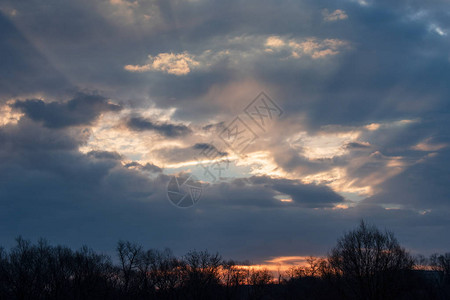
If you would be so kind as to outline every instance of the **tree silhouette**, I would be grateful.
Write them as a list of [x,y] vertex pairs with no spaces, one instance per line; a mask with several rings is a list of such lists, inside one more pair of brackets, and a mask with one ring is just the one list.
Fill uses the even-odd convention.
[[431,255],[430,260],[430,265],[435,274],[434,278],[436,278],[437,288],[441,296],[446,299],[450,298],[450,253],[446,253],[441,255],[437,254]]
[[221,275],[222,281],[225,291],[225,299],[236,299],[238,296],[242,286],[246,285],[248,278],[248,271],[238,265],[238,263],[232,260],[222,261],[222,270]]
[[422,257],[419,264],[413,268],[413,261],[409,255],[398,243],[392,233],[381,231],[362,222],[358,228],[341,237],[326,259],[309,257],[305,266],[296,266],[286,273],[287,278],[276,281],[268,270],[252,268],[229,260],[224,262],[219,254],[206,251],[191,251],[181,258],[177,258],[170,250],[144,249],[141,245],[121,240],[117,246],[117,264],[113,264],[109,256],[100,254],[85,246],[76,251],[63,246],[52,246],[43,239],[34,244],[19,237],[15,246],[8,250],[0,248],[0,299],[36,300],[77,300],[110,299],[114,300],[129,299],[137,300],[152,299],[170,300],[217,299],[237,300],[260,299],[425,299],[435,300],[449,299],[450,254],[436,254],[427,259]]
[[251,287],[250,291],[250,299],[263,299],[264,295],[269,293],[268,292],[268,286],[269,284],[272,280],[272,276],[268,270],[266,269],[263,269],[259,270],[251,270],[249,275],[249,279],[248,280]]
[[414,262],[410,255],[401,247],[391,231],[382,232],[375,227],[368,225],[362,220],[358,228],[347,233],[338,240],[336,247],[332,249],[328,260],[330,265],[336,276],[340,279],[340,283],[346,296],[352,297],[358,299],[392,299],[399,293],[399,289],[403,286],[404,273],[412,269]]
[[132,243],[128,241],[127,242],[123,241],[118,241],[117,251],[120,262],[122,278],[123,278],[123,288],[125,292],[129,291],[130,284],[133,278],[134,273],[138,268],[138,264],[139,258],[142,254],[142,247],[136,244]]
[[218,253],[212,254],[207,251],[190,251],[183,257],[183,265],[184,277],[183,284],[189,295],[191,295],[192,299],[210,299],[220,283],[219,274],[220,266],[221,268],[222,258]]

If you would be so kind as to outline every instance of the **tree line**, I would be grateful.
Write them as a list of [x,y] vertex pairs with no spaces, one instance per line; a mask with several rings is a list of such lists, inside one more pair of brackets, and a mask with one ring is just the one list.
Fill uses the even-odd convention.
[[114,264],[110,256],[97,253],[85,246],[76,251],[64,246],[53,246],[41,239],[36,244],[19,237],[14,247],[8,250],[0,248],[0,299],[189,299],[371,299],[450,299],[450,253],[414,257],[401,247],[392,232],[380,230],[362,221],[357,228],[344,234],[325,258],[310,257],[305,265],[292,267],[275,278],[269,270],[247,267],[236,261],[223,259],[219,254],[206,251],[191,251],[181,257],[177,257],[169,250],[145,249],[140,245],[126,241],[119,241],[116,248],[117,257]]

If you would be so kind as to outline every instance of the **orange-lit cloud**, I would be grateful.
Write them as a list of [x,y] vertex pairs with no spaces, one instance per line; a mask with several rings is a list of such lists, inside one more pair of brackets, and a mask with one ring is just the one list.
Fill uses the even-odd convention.
[[10,101],[6,103],[6,105],[0,106],[0,126],[3,126],[11,123],[12,124],[16,124],[24,114],[15,110],[14,112],[10,105],[15,101]]
[[189,73],[191,69],[197,67],[200,63],[195,60],[193,56],[185,52],[186,53],[173,54],[175,53],[160,53],[155,57],[149,56],[149,62],[144,65],[125,65],[125,70],[132,72],[144,72],[153,70],[165,72],[169,74],[180,75],[185,75]]

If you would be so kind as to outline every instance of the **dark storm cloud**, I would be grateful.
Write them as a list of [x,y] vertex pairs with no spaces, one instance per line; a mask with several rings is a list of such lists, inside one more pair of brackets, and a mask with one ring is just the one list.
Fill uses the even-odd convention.
[[312,174],[328,170],[334,165],[336,165],[338,159],[330,159],[310,160],[297,150],[295,150],[287,146],[274,151],[274,157],[277,164],[284,170],[288,172],[300,172],[305,175]]
[[214,146],[214,145],[207,143],[196,143],[192,148],[196,150],[200,150],[210,152],[208,151],[212,151],[215,153],[220,156],[224,156],[228,155],[228,153],[224,151],[221,151]]
[[[0,181],[1,227],[2,235],[10,238],[21,233],[35,237],[39,235],[62,238],[66,235],[73,238],[72,242],[78,243],[85,239],[89,241],[88,232],[100,224],[95,221],[98,217],[103,226],[107,226],[106,219],[116,216],[107,210],[116,211],[129,200],[140,201],[149,197],[155,190],[151,182],[142,174],[122,168],[116,153],[100,152],[91,152],[85,155],[78,152],[78,147],[86,142],[87,136],[79,129],[51,130],[23,118],[17,125],[8,125],[0,128],[0,138],[2,146],[0,150]],[[80,239],[75,236],[84,231],[86,235]],[[17,226],[11,226],[7,224],[17,224]]]
[[208,143],[197,143],[191,146],[181,147],[176,146],[174,147],[163,147],[153,152],[158,156],[158,157],[165,161],[169,163],[179,163],[193,160],[197,160],[201,158],[213,157],[217,159],[224,156],[228,155],[230,153],[217,148],[213,145]]
[[[385,204],[390,203],[402,204],[420,207],[440,206],[447,205],[447,197],[445,196],[447,172],[448,166],[448,148],[450,144],[450,128],[448,113],[442,112],[425,115],[421,120],[391,125],[383,125],[377,130],[365,133],[364,137],[372,144],[370,150],[360,149],[360,154],[352,152],[347,170],[347,175],[358,180],[372,176],[378,172],[377,177],[383,177],[383,169],[392,162],[398,161],[401,172],[383,183],[378,188],[380,193],[367,200]],[[359,160],[358,164],[352,165],[352,160]]]
[[98,159],[106,159],[115,160],[119,160],[123,158],[123,156],[116,152],[102,151],[98,151],[98,150],[96,151],[91,151],[87,153],[87,155]]
[[152,121],[152,120],[140,117],[133,117],[128,120],[127,125],[131,130],[138,131],[142,131],[151,130],[156,132],[166,137],[175,137],[188,135],[192,133],[192,130],[188,127],[184,125],[180,124],[162,123],[157,123]]
[[344,202],[344,198],[333,191],[329,187],[325,186],[320,186],[312,184],[294,184],[280,180],[273,185],[273,188],[278,191],[286,194],[291,196],[294,201],[298,204],[302,206],[315,208],[318,207],[333,207],[335,204]]
[[87,141],[88,135],[84,132],[79,130],[75,131],[68,130],[65,134],[61,134],[61,132],[48,129],[45,130],[34,124],[29,120],[23,120],[15,126],[10,124],[0,128],[0,142],[2,146],[0,150],[3,154],[3,157],[9,156],[21,159],[22,152],[27,153],[29,152],[44,153],[55,150],[60,151],[75,151],[81,145]]
[[355,142],[352,142],[348,143],[344,146],[348,149],[365,149],[370,148],[370,145],[365,144],[363,143]]
[[153,164],[149,163],[145,164],[142,168],[142,170],[155,173],[160,173],[164,170],[163,169]]
[[448,188],[450,181],[450,151],[448,147],[446,149],[430,155],[421,160],[420,162],[406,169],[405,171],[381,184],[380,188],[380,192],[365,200],[370,203],[389,205],[401,205],[413,209],[424,210],[429,209],[433,211],[436,210],[447,209],[450,204],[450,192]]
[[394,126],[385,126],[376,131],[367,134],[367,138],[380,147],[380,151],[394,155],[415,155],[410,149],[417,144],[427,139],[433,139],[428,142],[437,144],[450,142],[449,138],[450,128],[449,115],[447,111],[443,111],[424,114],[421,118],[410,123],[398,124]]
[[142,168],[142,165],[140,163],[136,162],[131,162],[126,164],[125,163],[124,167],[129,168],[138,167]]
[[209,124],[202,127],[203,130],[207,131],[214,130],[218,131],[223,130],[223,129],[225,126],[225,122],[218,122],[220,123]]
[[[256,176],[254,177],[236,179],[230,182],[214,185],[207,191],[207,195],[227,205],[240,206],[244,207],[248,206],[261,207],[275,207],[292,206],[310,208],[316,208],[333,207],[335,204],[344,203],[344,198],[325,186],[310,184],[303,184],[297,181],[282,179],[273,179],[268,177]],[[292,197],[293,203],[283,203],[274,196],[278,196],[285,198]]]
[[46,127],[53,128],[61,128],[70,126],[87,125],[96,120],[99,115],[103,112],[114,111],[118,111],[122,108],[118,105],[109,103],[107,99],[101,96],[97,95],[78,94],[75,98],[65,103],[55,102],[45,103],[45,101],[33,99],[34,100],[16,101],[12,107],[19,109],[27,115],[31,119],[38,122],[42,122]]
[[147,164],[143,165],[137,162],[133,161],[124,165],[125,168],[138,168],[144,171],[150,172],[153,173],[160,173],[164,170],[163,169],[155,165],[150,163],[145,163]]

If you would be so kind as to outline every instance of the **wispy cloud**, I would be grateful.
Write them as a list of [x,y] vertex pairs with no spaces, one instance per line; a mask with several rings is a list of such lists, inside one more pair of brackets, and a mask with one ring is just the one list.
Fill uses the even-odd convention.
[[348,16],[344,10],[338,9],[332,12],[329,12],[328,9],[324,9],[322,12],[323,17],[325,21],[331,22],[335,21],[344,20],[348,18]]

